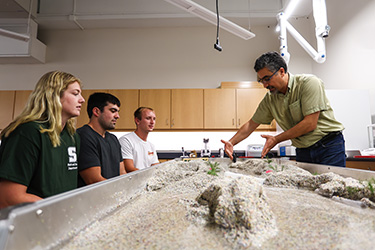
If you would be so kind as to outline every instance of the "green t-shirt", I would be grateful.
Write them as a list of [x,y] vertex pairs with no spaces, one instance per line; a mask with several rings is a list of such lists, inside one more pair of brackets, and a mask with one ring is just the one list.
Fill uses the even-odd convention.
[[303,74],[299,75],[293,75],[289,73],[288,89],[285,95],[281,93],[272,94],[268,92],[259,105],[252,119],[254,122],[262,124],[268,124],[274,119],[284,131],[288,130],[296,125],[303,120],[304,116],[320,111],[317,127],[315,130],[296,138],[291,139],[293,146],[300,148],[305,148],[314,144],[330,132],[341,131],[345,128],[341,123],[336,120],[328,99],[326,96],[323,82],[315,76]]
[[48,135],[48,133],[41,133],[39,128],[47,126],[44,123],[28,122],[20,126],[1,142],[0,151],[0,178],[4,179],[27,186],[27,192],[38,196],[44,198],[67,191],[77,188],[78,162],[77,162],[79,150],[79,136],[75,133],[73,138],[65,128],[60,135],[61,145],[57,147],[53,147]]

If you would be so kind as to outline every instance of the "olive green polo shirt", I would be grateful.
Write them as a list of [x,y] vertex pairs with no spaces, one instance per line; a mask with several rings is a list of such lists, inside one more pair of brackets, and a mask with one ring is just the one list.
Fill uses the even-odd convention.
[[317,127],[315,130],[293,139],[291,139],[292,145],[298,148],[305,148],[310,146],[317,142],[330,132],[341,131],[344,129],[343,125],[334,118],[334,113],[326,96],[323,82],[315,76],[305,74],[295,75],[289,74],[288,88],[286,94],[278,93],[272,94],[268,92],[259,105],[252,119],[254,122],[262,124],[268,124],[274,119],[284,131],[288,130],[298,124],[306,116],[316,112],[320,111]]

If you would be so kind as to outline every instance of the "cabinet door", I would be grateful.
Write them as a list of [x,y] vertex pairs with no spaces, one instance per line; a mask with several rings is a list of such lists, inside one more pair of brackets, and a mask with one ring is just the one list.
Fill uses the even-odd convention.
[[173,89],[172,91],[171,104],[171,129],[203,129],[203,89]]
[[[236,90],[237,94],[237,127],[239,128],[240,127],[250,119],[254,114],[259,104],[267,92],[267,90],[265,89],[238,89]],[[274,120],[270,125],[262,124],[257,128],[260,129],[271,129],[271,130],[276,128],[276,124]]]
[[236,94],[235,89],[204,89],[204,129],[231,129],[236,128]]
[[12,120],[13,118],[13,111],[14,105],[15,91],[0,91],[0,106],[2,110],[0,113],[0,130],[4,129]]
[[14,108],[13,119],[17,117],[23,110],[24,109],[29,97],[32,92],[32,90],[18,90],[16,91],[15,92],[15,97]]
[[119,99],[121,103],[120,110],[120,117],[117,122],[116,127],[116,129],[134,129],[136,128],[134,120],[134,112],[139,106],[139,90],[137,89],[130,89],[128,90],[109,90],[108,92],[113,95],[117,97]]
[[77,123],[76,127],[79,128],[81,127],[89,122],[89,119],[87,111],[87,105],[89,97],[89,96],[95,92],[107,92],[107,90],[82,90],[82,95],[85,100],[85,101],[82,105],[80,114],[77,118]]
[[152,108],[155,112],[156,116],[156,124],[155,129],[169,129],[171,125],[170,124],[170,107],[171,93],[170,89],[141,89],[139,93],[139,106],[148,107]]

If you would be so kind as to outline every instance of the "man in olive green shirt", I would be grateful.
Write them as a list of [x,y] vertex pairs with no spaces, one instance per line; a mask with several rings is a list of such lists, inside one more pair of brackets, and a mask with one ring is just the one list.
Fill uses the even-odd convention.
[[249,136],[260,124],[269,124],[274,118],[284,132],[275,136],[269,135],[261,135],[266,141],[262,153],[262,158],[277,144],[283,141],[290,139],[296,148],[296,159],[297,161],[345,167],[345,142],[341,132],[345,127],[335,119],[333,111],[326,96],[323,83],[320,79],[312,75],[293,75],[287,72],[287,66],[283,58],[276,52],[268,52],[259,57],[256,61],[254,68],[257,73],[258,78],[258,82],[262,83],[269,91],[259,105],[253,117],[239,129],[239,131],[228,141],[221,140],[225,145],[225,149],[228,155],[232,158],[233,150],[233,146]]

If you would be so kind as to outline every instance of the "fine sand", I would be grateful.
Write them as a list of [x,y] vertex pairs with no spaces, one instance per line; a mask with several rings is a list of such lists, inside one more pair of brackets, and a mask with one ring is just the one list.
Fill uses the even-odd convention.
[[[289,249],[374,249],[372,239],[375,239],[375,210],[360,205],[337,202],[331,198],[334,194],[324,187],[336,181],[340,185],[348,185],[354,182],[330,175],[313,175],[294,166],[277,166],[273,163],[255,160],[233,164],[229,166],[219,165],[220,171],[217,176],[208,174],[210,167],[208,163],[203,161],[185,162],[170,162],[160,167],[149,181],[143,192],[107,216],[94,222],[63,245],[58,246],[59,249]],[[359,190],[359,184],[355,182],[354,186]]]

